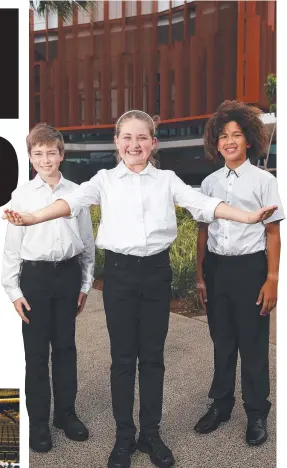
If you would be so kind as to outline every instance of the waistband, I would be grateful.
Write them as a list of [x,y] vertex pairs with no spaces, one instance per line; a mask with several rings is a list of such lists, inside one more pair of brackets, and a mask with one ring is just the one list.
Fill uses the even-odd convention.
[[143,263],[145,264],[152,263],[165,260],[169,261],[169,252],[170,248],[169,247],[168,249],[156,254],[148,256],[141,256],[127,255],[119,253],[115,253],[115,252],[109,250],[105,250],[105,259],[107,260],[111,260],[116,262],[119,261],[124,261],[128,263]]
[[40,261],[27,260],[23,259],[23,264],[26,264],[35,267],[50,267],[55,268],[62,267],[78,262],[79,254],[75,256],[61,261],[50,261],[38,260]]
[[208,257],[216,259],[220,261],[227,261],[227,262],[231,260],[234,261],[244,261],[252,258],[265,257],[266,257],[266,252],[265,250],[261,250],[254,253],[239,255],[224,255],[216,254],[207,250],[207,254],[206,254]]

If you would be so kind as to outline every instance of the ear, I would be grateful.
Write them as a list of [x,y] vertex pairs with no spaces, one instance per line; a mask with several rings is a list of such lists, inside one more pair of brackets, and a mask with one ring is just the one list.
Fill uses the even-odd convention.
[[249,144],[246,145],[247,148],[251,148],[251,145]]
[[64,151],[61,151],[60,154],[60,158],[62,162],[64,158]]
[[153,149],[157,146],[158,142],[158,139],[155,137],[153,137],[152,145]]
[[116,135],[114,135],[114,142],[116,146],[117,148],[118,146],[117,142],[118,140],[118,139]]

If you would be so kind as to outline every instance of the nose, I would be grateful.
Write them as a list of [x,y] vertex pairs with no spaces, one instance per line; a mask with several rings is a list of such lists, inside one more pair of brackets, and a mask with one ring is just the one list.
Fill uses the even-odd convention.
[[133,148],[138,148],[139,146],[139,142],[137,138],[138,137],[132,137],[130,141],[130,147]]
[[226,142],[227,145],[234,143],[234,140],[233,135],[227,135]]

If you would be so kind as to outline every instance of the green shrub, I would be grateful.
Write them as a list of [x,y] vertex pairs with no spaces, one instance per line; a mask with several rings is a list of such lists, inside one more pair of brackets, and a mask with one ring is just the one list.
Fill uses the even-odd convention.
[[173,272],[172,293],[173,298],[195,298],[196,280],[196,252],[197,230],[197,225],[187,210],[177,207],[176,210],[178,229],[178,235],[170,250],[170,259]]
[[[192,218],[189,212],[183,208],[176,207],[176,212],[178,228],[178,235],[176,240],[172,245],[170,251],[170,259],[173,272],[172,291],[173,298],[185,298],[196,299],[195,291],[196,287],[196,250],[197,228],[196,222]],[[104,261],[104,254],[103,250],[96,249],[95,268],[96,278],[101,278],[103,273]],[[94,234],[96,236],[100,220],[100,207],[93,205],[91,212]]]
[[[98,249],[96,246],[95,261],[95,278],[97,279],[101,279],[103,275],[104,265],[104,250]],[[90,210],[91,214],[91,217],[93,226],[94,236],[96,238],[101,216],[101,213],[100,206],[92,206]]]

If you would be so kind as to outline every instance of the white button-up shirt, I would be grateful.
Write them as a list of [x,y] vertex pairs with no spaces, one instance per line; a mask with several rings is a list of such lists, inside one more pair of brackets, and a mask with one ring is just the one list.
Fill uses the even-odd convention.
[[[13,302],[24,295],[19,286],[22,260],[43,261],[61,261],[78,255],[82,271],[82,283],[81,290],[87,294],[93,282],[95,251],[93,231],[89,209],[83,209],[78,212],[77,217],[70,219],[62,218],[27,227],[13,225],[8,222],[2,267],[2,285]],[[71,193],[78,185],[66,179],[62,176],[59,182],[53,189],[37,175],[33,180],[17,188],[12,194],[11,208],[21,212],[33,212],[50,204],[59,197]]]
[[88,182],[84,182],[72,193],[59,197],[63,199],[69,204],[71,211],[71,216],[77,215],[80,209],[94,204],[101,205],[101,219],[96,240],[96,246],[101,249],[107,249],[117,253],[134,255],[143,257],[156,254],[168,248],[177,236],[177,229],[175,209],[175,204],[188,209],[196,220],[210,222],[214,219],[214,212],[221,200],[217,198],[211,198],[207,197],[183,183],[172,171],[157,169],[150,164],[139,174],[128,169],[122,161],[116,168],[109,170],[102,169]]
[[266,246],[265,224],[284,219],[284,214],[280,198],[278,193],[277,180],[273,175],[251,164],[248,158],[243,164],[238,167],[235,171],[231,170],[226,166],[211,174],[202,182],[201,189],[202,193],[209,196],[214,196],[222,198],[226,203],[243,210],[254,211],[266,206],[274,205],[278,205],[278,210],[268,219],[261,223],[253,224],[247,224],[220,219],[216,219],[208,226],[208,248],[211,252],[222,255],[240,255],[254,253],[258,251],[265,250]]

